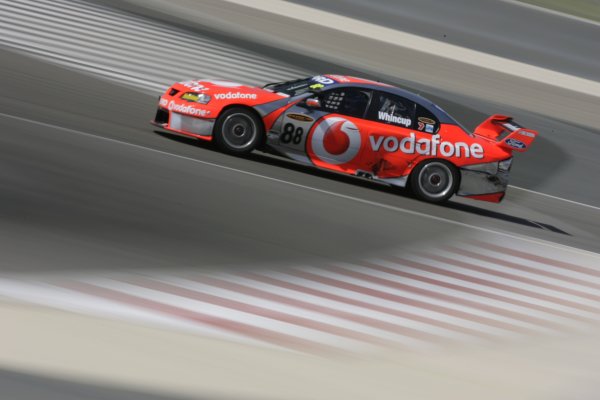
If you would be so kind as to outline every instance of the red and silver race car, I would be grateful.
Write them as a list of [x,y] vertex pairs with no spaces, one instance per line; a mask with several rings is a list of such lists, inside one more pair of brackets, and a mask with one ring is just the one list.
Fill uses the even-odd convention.
[[322,75],[285,82],[271,83],[261,88],[248,86],[228,81],[198,80],[175,83],[160,98],[153,124],[169,132],[213,141],[220,150],[232,154],[245,154],[257,149],[273,152],[299,162],[320,168],[371,179],[385,184],[410,188],[419,198],[431,202],[444,202],[454,194],[485,201],[500,202],[506,192],[513,151],[526,152],[537,135],[536,131],[521,127],[508,116],[494,114],[470,133],[438,106],[422,97],[405,90],[378,82],[348,76]]

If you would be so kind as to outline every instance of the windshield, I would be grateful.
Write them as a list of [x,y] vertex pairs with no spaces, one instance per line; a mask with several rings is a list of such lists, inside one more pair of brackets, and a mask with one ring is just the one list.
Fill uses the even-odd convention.
[[262,88],[268,90],[278,93],[293,97],[315,90],[321,89],[328,85],[336,83],[334,80],[323,76],[316,76],[283,82],[269,83]]

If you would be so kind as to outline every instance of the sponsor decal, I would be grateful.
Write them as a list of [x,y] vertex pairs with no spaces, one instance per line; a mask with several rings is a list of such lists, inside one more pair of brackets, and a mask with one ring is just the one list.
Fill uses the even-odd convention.
[[506,144],[514,148],[519,149],[524,149],[527,147],[526,144],[516,139],[512,138],[507,138],[505,141]]
[[502,124],[505,128],[513,132],[521,128],[518,125],[507,122]]
[[229,93],[223,93],[215,94],[214,97],[218,100],[244,99],[249,99],[253,100],[257,99],[257,94],[251,93],[231,92],[227,92]]
[[433,133],[434,131],[434,125],[430,124],[426,124],[425,127],[425,132],[429,133]]
[[338,75],[329,75],[331,78],[339,82],[346,83],[350,82],[350,80],[344,76]]
[[333,84],[336,82],[332,79],[324,76],[316,76],[312,78],[313,81],[326,85]]
[[430,138],[416,139],[415,135],[412,131],[409,136],[402,139],[392,136],[373,135],[369,137],[371,149],[376,152],[382,149],[387,152],[401,152],[407,154],[417,154],[434,156],[475,158],[480,159],[484,157],[484,151],[482,145],[475,143],[469,145],[463,142],[456,142],[442,141],[440,135],[434,135]]
[[176,112],[193,116],[204,117],[210,114],[210,111],[193,107],[192,105],[186,105],[178,104],[171,100],[168,105],[168,110]]
[[159,101],[159,106],[165,108],[168,106],[168,100],[162,97],[161,97]]
[[178,83],[186,87],[195,92],[206,91],[210,89],[203,84],[203,83],[229,88],[238,88],[244,85],[235,82],[220,80],[206,80],[202,81],[196,80],[191,80]]
[[384,121],[408,127],[412,124],[412,122],[410,118],[404,118],[400,116],[396,116],[387,112],[379,111],[378,114],[378,119]]
[[436,121],[432,119],[424,117],[418,117],[418,121],[423,123],[424,124],[431,124],[435,125]]
[[179,83],[184,86],[195,92],[200,92],[208,89],[198,81],[190,80],[191,81],[179,82]]
[[536,137],[534,136],[536,135],[531,132],[520,130],[518,133],[523,136],[532,138]]
[[315,120],[314,119],[308,116],[301,114],[291,113],[286,115],[288,118],[293,119],[299,121],[307,122],[311,122]]
[[310,89],[315,90],[321,89],[325,87],[325,85],[321,84],[317,83],[319,84],[314,84],[309,86]]
[[346,119],[338,117],[326,118],[318,124],[315,129],[310,140],[310,144],[313,152],[319,159],[330,164],[338,165],[348,163],[356,157],[361,147],[361,137],[360,132],[356,125],[350,121]]

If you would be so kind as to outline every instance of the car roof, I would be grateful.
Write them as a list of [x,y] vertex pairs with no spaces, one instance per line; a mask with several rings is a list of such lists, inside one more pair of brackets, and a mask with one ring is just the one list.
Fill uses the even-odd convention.
[[363,78],[341,75],[329,74],[324,76],[328,77],[336,82],[336,84],[328,85],[326,89],[345,86],[355,86],[367,89],[376,90],[400,96],[425,107],[435,115],[441,123],[460,125],[459,123],[446,112],[433,102],[417,94],[401,88],[384,83]]

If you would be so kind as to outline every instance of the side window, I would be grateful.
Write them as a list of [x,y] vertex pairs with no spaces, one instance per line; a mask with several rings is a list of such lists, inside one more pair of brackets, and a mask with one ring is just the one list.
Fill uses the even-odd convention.
[[415,128],[419,131],[433,134],[437,133],[440,127],[439,121],[431,111],[424,107],[418,104],[416,111],[416,122]]
[[328,91],[322,94],[321,99],[322,110],[334,113],[356,117],[363,118],[370,101],[372,95],[371,91],[359,88],[349,87],[351,88],[339,88]]
[[405,128],[410,128],[413,126],[416,104],[409,100],[399,96],[388,93],[378,92],[375,96],[374,102],[369,112],[368,118],[378,122],[399,126]]

